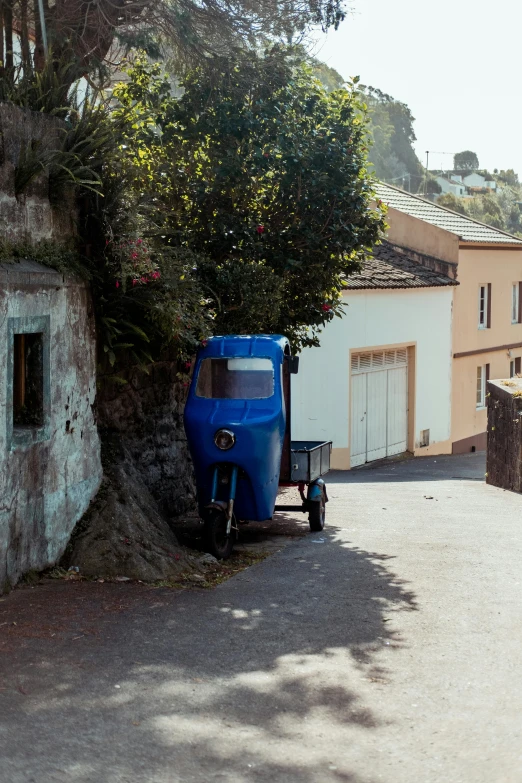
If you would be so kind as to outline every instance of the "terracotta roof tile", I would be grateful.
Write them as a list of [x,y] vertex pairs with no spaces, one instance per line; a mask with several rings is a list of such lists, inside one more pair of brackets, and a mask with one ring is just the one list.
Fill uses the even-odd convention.
[[408,250],[391,245],[386,241],[374,248],[374,256],[364,261],[361,272],[350,275],[347,279],[347,289],[398,289],[453,286],[458,285],[458,282],[438,272],[425,267],[408,255]]

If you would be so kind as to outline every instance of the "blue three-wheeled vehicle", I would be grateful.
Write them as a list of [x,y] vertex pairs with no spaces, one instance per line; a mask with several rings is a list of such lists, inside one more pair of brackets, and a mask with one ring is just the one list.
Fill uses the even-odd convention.
[[[207,549],[220,560],[230,556],[241,522],[268,520],[278,510],[307,512],[311,531],[322,531],[325,521],[326,488],[322,476],[329,471],[331,442],[291,441],[290,426],[290,375],[298,370],[298,358],[291,356],[289,342],[285,337],[274,335],[239,336],[212,337],[198,354],[185,411],[185,427],[195,470],[199,510]],[[282,486],[298,486],[302,503],[297,506],[276,506],[278,487]]]

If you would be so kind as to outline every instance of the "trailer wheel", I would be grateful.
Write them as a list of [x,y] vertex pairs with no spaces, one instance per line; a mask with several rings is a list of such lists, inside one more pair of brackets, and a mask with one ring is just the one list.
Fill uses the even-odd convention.
[[228,559],[231,555],[234,547],[237,532],[233,529],[228,537],[226,533],[227,522],[225,512],[217,509],[208,509],[204,521],[204,538],[206,550],[220,560]]
[[324,529],[325,521],[325,492],[323,488],[320,500],[313,501],[309,501],[309,523],[311,532],[319,532]]

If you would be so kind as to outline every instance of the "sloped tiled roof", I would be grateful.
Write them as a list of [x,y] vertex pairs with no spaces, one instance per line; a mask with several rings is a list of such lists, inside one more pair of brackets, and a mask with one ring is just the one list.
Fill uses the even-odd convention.
[[399,249],[386,241],[374,248],[374,257],[366,260],[363,264],[361,272],[350,275],[347,279],[347,289],[399,289],[450,286],[458,285],[457,281],[422,265],[410,257],[407,249]]
[[391,207],[457,235],[462,241],[476,243],[522,245],[522,239],[474,220],[437,204],[384,183],[377,183],[374,188],[377,197]]

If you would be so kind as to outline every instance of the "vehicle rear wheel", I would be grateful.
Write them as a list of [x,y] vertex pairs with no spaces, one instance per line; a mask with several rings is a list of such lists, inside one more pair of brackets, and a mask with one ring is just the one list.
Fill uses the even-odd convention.
[[228,536],[226,532],[227,525],[227,521],[225,512],[217,509],[209,509],[204,520],[204,537],[206,550],[220,560],[228,559],[232,553],[236,537],[236,532],[233,528]]
[[311,532],[319,532],[324,529],[325,521],[325,493],[323,488],[320,500],[314,501],[309,501],[309,523]]

